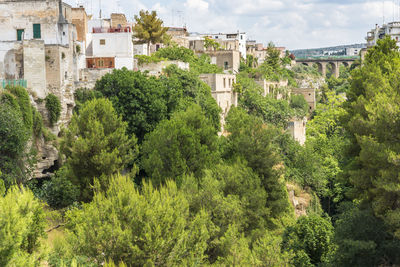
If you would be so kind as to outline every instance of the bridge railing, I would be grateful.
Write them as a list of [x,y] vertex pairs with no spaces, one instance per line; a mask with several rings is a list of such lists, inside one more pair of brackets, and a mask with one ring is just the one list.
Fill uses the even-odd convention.
[[22,79],[16,79],[18,80],[12,79],[4,79],[0,80],[0,88],[4,88],[3,89],[7,86],[21,86],[25,88],[27,87],[27,81]]
[[358,56],[325,56],[327,57],[321,56],[310,56],[308,57],[296,57],[297,62],[298,61],[305,60],[355,60],[361,58]]

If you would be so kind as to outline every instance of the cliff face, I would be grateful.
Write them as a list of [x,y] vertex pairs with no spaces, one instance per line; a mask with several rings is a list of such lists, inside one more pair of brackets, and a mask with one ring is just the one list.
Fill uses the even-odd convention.
[[43,119],[44,133],[40,138],[36,138],[35,142],[31,145],[34,145],[37,152],[37,163],[32,175],[32,178],[42,178],[51,176],[58,167],[59,157],[58,144],[56,138],[59,136],[61,129],[67,127],[72,117],[72,112],[75,105],[74,98],[74,93],[75,89],[72,83],[67,83],[58,89],[52,88],[51,91],[60,100],[61,108],[61,112],[59,120],[51,126],[49,119],[49,112],[45,105],[45,100],[37,97],[35,99],[31,94],[31,103],[40,113]]

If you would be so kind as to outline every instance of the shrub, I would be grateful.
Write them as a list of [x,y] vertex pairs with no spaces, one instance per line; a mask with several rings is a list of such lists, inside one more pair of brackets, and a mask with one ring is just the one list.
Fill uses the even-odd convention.
[[50,93],[46,98],[45,100],[46,102],[46,107],[48,111],[49,120],[51,125],[52,125],[58,121],[60,117],[61,113],[61,104],[59,99],[55,95]]
[[66,177],[66,173],[65,169],[60,169],[56,174],[51,180],[45,182],[42,187],[43,199],[53,208],[58,209],[67,207],[73,204],[78,199],[80,192],[79,187],[75,185]]

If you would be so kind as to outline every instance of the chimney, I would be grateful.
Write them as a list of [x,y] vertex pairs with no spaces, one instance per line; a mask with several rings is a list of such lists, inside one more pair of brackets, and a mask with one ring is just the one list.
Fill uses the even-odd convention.
[[59,16],[58,23],[61,24],[66,24],[68,23],[63,15],[62,2],[62,0],[59,0]]

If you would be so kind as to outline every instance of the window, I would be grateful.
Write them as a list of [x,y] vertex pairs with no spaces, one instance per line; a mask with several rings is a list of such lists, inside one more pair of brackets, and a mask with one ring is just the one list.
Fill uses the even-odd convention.
[[39,24],[33,24],[33,38],[38,39],[42,38],[41,37],[41,25]]
[[226,78],[223,78],[223,85],[225,89],[226,86]]
[[98,67],[104,67],[104,61],[103,60],[99,60],[98,63]]
[[224,68],[226,71],[229,67],[228,61],[227,63],[225,60],[224,64]]
[[106,44],[105,39],[100,39],[100,45],[105,45]]
[[17,29],[17,41],[22,41],[23,39],[24,29]]

